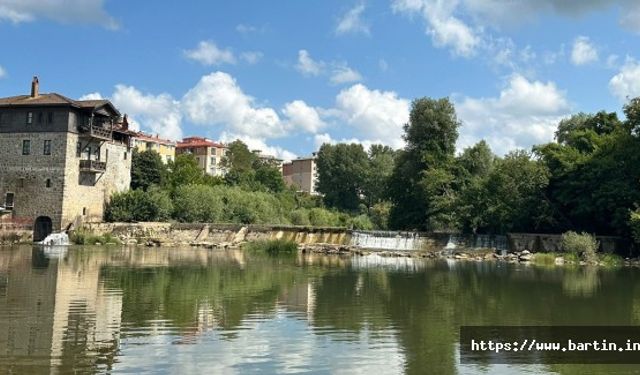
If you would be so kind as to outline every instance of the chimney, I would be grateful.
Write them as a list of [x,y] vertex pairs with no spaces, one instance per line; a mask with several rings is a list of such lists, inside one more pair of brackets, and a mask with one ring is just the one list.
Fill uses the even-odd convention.
[[39,95],[39,84],[38,77],[34,75],[31,87],[31,97],[34,98],[38,97]]

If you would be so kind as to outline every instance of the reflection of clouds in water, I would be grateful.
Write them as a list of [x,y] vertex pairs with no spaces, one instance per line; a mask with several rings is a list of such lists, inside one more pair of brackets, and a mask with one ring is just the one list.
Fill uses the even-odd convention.
[[233,339],[225,339],[219,331],[211,331],[198,337],[194,345],[170,345],[179,338],[172,335],[161,335],[146,338],[143,345],[135,338],[122,338],[118,363],[114,365],[113,373],[128,372],[134,373],[162,371],[168,373],[211,373],[242,374],[256,370],[262,373],[292,373],[309,371],[344,374],[401,373],[404,367],[404,358],[394,335],[374,335],[367,330],[355,335],[349,335],[350,340],[344,340],[345,336],[340,333],[316,335],[300,314],[292,314],[279,310],[273,319],[255,319],[243,322],[243,329],[236,331]]

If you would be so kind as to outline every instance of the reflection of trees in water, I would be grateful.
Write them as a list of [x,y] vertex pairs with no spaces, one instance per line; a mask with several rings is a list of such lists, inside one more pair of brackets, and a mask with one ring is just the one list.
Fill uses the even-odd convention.
[[563,289],[567,295],[574,296],[581,296],[588,297],[594,294],[600,284],[600,280],[597,268],[589,266],[587,267],[583,267],[571,269],[568,269],[563,278]]

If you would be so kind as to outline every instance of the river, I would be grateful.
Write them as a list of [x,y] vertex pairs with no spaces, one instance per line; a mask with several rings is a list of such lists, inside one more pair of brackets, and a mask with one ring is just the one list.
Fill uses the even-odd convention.
[[348,257],[321,255],[270,255],[232,250],[216,250],[165,248],[75,247],[59,250],[23,247],[0,248],[0,373],[36,374],[61,373],[260,373],[465,374],[558,373],[563,374],[638,373],[640,366],[523,365],[461,365],[458,354],[459,326],[467,325],[640,325],[640,269],[547,268],[492,262],[459,262],[410,258]]

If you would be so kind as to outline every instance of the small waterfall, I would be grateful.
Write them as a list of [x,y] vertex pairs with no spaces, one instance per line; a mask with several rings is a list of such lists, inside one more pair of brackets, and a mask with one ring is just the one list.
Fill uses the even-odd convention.
[[390,232],[384,231],[370,231],[366,232],[354,231],[351,237],[351,245],[369,249],[403,250],[419,250],[421,247],[421,239],[417,233]]
[[39,243],[40,244],[46,246],[68,246],[69,244],[69,238],[66,232],[60,232],[58,233],[52,233]]

